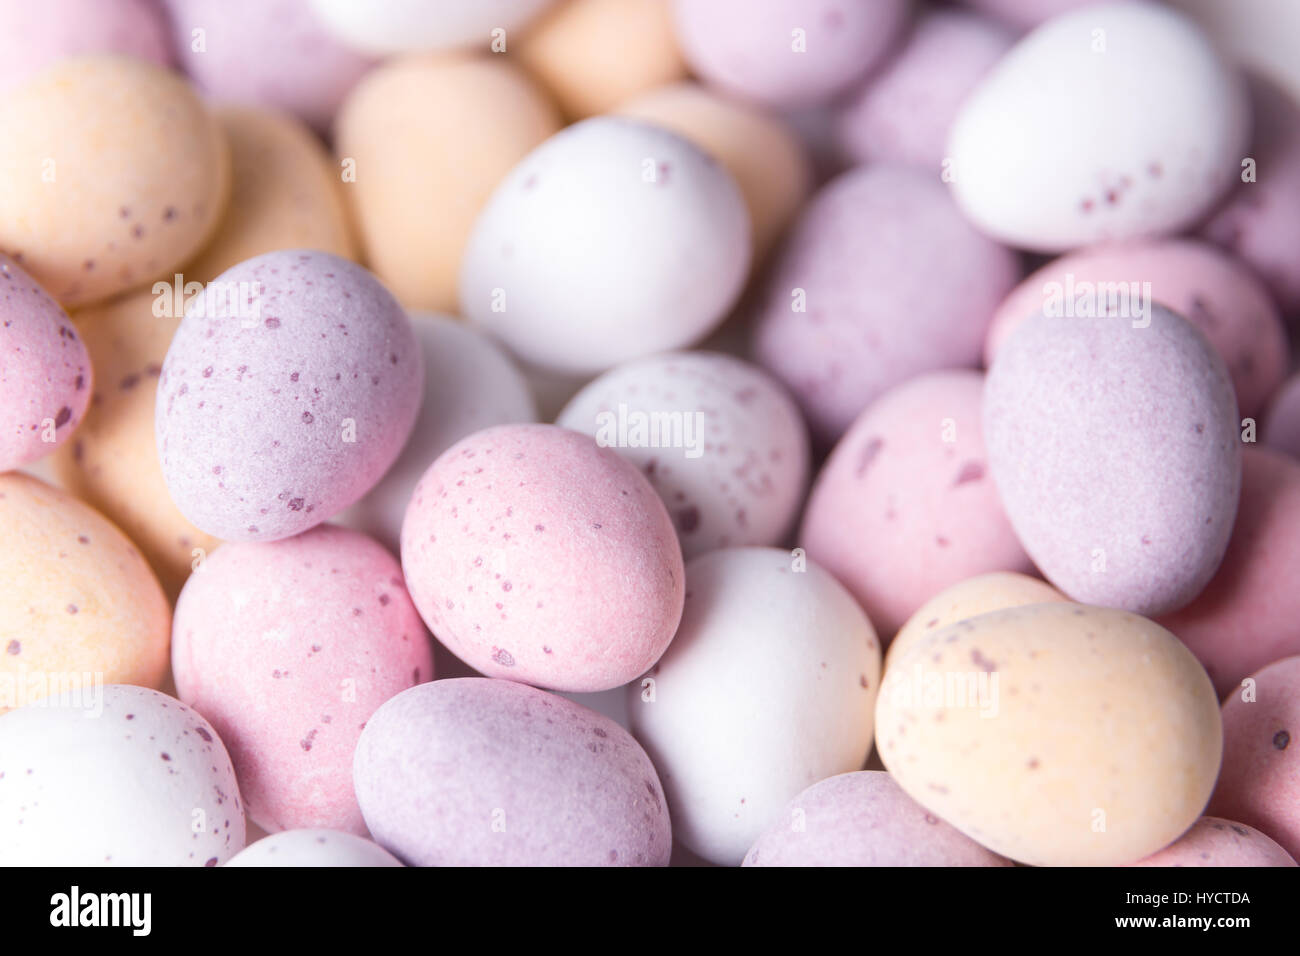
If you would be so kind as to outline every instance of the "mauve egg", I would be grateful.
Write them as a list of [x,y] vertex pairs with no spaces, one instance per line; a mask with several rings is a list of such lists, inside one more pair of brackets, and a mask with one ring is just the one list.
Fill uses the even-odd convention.
[[1264,420],[1261,438],[1264,444],[1300,460],[1300,375],[1293,375],[1283,383],[1274,395]]
[[228,540],[273,540],[299,533],[325,521],[366,494],[398,456],[415,421],[422,389],[422,356],[407,316],[384,287],[362,267],[324,252],[285,250],[260,255],[226,271],[190,301],[164,361],[156,408],[158,448],[169,493],[186,517],[206,532]]
[[81,54],[114,53],[150,61],[163,66],[169,65],[171,55],[163,17],[153,0],[116,0],[107,4],[101,0],[44,0],[38,3],[16,1],[0,4],[0,87],[10,88],[55,61]]
[[1298,863],[1276,842],[1255,828],[1216,817],[1204,816],[1195,823],[1192,828],[1168,847],[1131,865],[1141,867],[1293,867]]

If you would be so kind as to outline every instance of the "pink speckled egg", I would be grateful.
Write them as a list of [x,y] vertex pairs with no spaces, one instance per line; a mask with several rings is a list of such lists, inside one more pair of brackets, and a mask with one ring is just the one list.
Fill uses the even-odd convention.
[[463,678],[428,683],[401,693],[377,710],[360,737],[355,758],[356,789],[367,824],[376,841],[412,866],[502,865],[511,866],[666,866],[671,850],[671,826],[660,780],[646,753],[622,727],[592,710],[552,694],[511,681]]
[[168,10],[180,66],[200,90],[216,101],[248,103],[281,109],[292,113],[319,130],[327,129],[343,97],[374,61],[340,42],[323,27],[307,0],[163,0]]
[[1255,673],[1223,704],[1224,756],[1218,785],[1208,807],[1210,813],[1257,828],[1281,845],[1293,858],[1300,858],[1300,655],[1279,660]]
[[1241,486],[1240,428],[1231,380],[1223,361],[1199,329],[1158,303],[1145,316],[1056,317],[1039,314],[1025,321],[999,350],[987,378],[983,415],[990,470],[1011,523],[1027,552],[1047,579],[1073,600],[1153,615],[1171,612],[1190,603],[1213,576],[1227,547]]
[[774,105],[798,105],[825,101],[850,86],[885,55],[907,22],[908,0],[873,0],[869,3],[841,3],[834,0],[673,0],[673,12],[678,39],[688,63],[697,75],[731,93]]
[[182,866],[215,866],[229,859],[245,845],[245,818],[231,760],[211,724],[187,705],[158,691],[124,684],[91,684],[59,696],[57,702],[30,705],[0,716],[0,865],[77,867]]
[[119,53],[167,66],[171,59],[163,18],[152,0],[42,0],[38,3],[21,0],[4,0],[0,5],[0,88],[12,87],[56,60],[82,54]]
[[990,363],[997,350],[1017,326],[1031,315],[1040,313],[1068,317],[1097,315],[1115,303],[1134,314],[1156,301],[1172,309],[1198,327],[1224,359],[1233,381],[1242,415],[1256,415],[1287,373],[1287,333],[1269,291],[1245,264],[1202,241],[1178,239],[1108,245],[1070,253],[1036,270],[1011,292],[995,312],[985,345],[986,360]]
[[917,804],[884,771],[861,771],[837,775],[816,783],[793,799],[783,815],[758,838],[744,859],[743,866],[812,866],[1007,867],[1012,863],[986,849]]
[[436,637],[461,659],[483,673],[567,691],[598,691],[624,684],[649,668],[662,655],[678,625],[684,597],[684,566],[671,519],[651,485],[635,466],[587,436],[552,425],[504,425],[479,432],[452,446],[433,463],[416,488],[402,526],[402,565],[414,604]]
[[12,470],[49,454],[66,441],[83,418],[90,398],[93,378],[89,352],[63,309],[11,258],[0,253],[0,472]]
[[278,832],[253,843],[233,857],[225,866],[232,867],[399,867],[404,865],[387,851],[371,841],[351,833],[335,830],[315,828],[304,828]]
[[799,540],[810,556],[849,588],[886,641],[930,596],[967,578],[990,571],[1030,571],[1030,563],[1007,518],[992,481],[988,477],[981,416],[984,375],[962,370],[927,373],[892,389],[868,407],[840,441],[816,481],[806,509]]
[[1275,393],[1264,420],[1262,441],[1268,446],[1296,458],[1300,458],[1300,375],[1293,375]]
[[1168,847],[1131,865],[1137,867],[1294,867],[1298,864],[1279,844],[1263,833],[1251,827],[1215,817],[1206,816],[1199,819],[1189,831]]
[[962,10],[938,8],[923,12],[905,44],[840,107],[837,114],[838,139],[849,156],[857,162],[899,162],[915,164],[937,173],[941,168],[949,128],[968,92],[1014,44],[1014,35],[998,22]]
[[[759,361],[789,387],[800,404],[816,437],[827,442],[836,440],[868,404],[887,389],[927,370],[977,365],[985,329],[997,305],[1019,277],[1017,257],[966,224],[935,174],[912,167],[882,164],[856,168],[824,187],[804,210],[777,257],[757,309],[754,346]],[[943,281],[936,281],[933,263],[943,262]]]
[[623,365],[599,377],[575,396],[558,416],[556,424],[593,436],[602,447],[611,447],[645,474],[671,513],[685,557],[727,546],[776,544],[790,527],[803,497],[809,458],[807,431],[796,406],[780,385],[759,369],[731,356],[706,351],[659,355]]
[[1264,447],[1243,445],[1241,498],[1228,549],[1216,574],[1195,601],[1178,612],[1161,618],[1160,622],[1182,640],[1205,666],[1221,698],[1239,684],[1241,679],[1273,661],[1300,653],[1300,635],[1294,624],[1300,617],[1300,592],[1290,584],[1300,578],[1300,464]]
[[159,452],[168,489],[177,506],[199,529],[226,540],[273,540],[306,531],[355,502],[376,483],[402,450],[419,409],[422,387],[422,355],[407,316],[386,289],[366,270],[337,256],[315,251],[283,250],[247,259],[208,284],[206,294],[191,299],[164,361],[157,398],[156,427]]
[[177,603],[173,629],[172,663],[179,696],[210,720],[229,747],[250,817],[267,831],[324,826],[360,834],[366,833],[352,788],[351,757],[362,727],[379,705],[404,689],[432,678],[433,664],[427,635],[405,589],[396,559],[373,540],[350,530],[324,525],[285,541],[228,543],[218,548],[189,578]]

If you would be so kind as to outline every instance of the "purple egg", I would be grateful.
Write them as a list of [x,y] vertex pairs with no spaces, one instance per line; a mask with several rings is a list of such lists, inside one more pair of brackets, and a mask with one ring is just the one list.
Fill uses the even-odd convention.
[[411,431],[420,402],[423,378],[422,356],[408,318],[391,294],[363,267],[321,251],[285,250],[258,256],[229,269],[187,302],[186,312],[163,364],[156,409],[157,442],[167,488],[180,510],[199,528],[222,539],[270,541],[298,534],[325,521],[363,496],[393,463]]

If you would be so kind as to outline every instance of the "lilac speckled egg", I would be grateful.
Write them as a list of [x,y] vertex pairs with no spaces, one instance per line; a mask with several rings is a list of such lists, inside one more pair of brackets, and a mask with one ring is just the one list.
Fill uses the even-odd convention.
[[1264,419],[1262,437],[1264,444],[1295,458],[1300,458],[1300,373],[1286,380],[1275,394]]
[[1217,817],[1204,816],[1186,833],[1170,846],[1131,865],[1137,867],[1294,867],[1298,864],[1279,844],[1257,829]]
[[227,540],[273,540],[306,531],[357,501],[375,484],[399,455],[419,411],[423,379],[421,352],[407,316],[386,289],[364,268],[328,253],[286,249],[257,256],[227,270],[191,300],[164,362],[157,398],[156,427],[160,458],[169,492],[181,511],[200,529]]
[[1028,35],[996,64],[965,100],[949,133],[946,169],[956,199],[972,223],[1008,244],[1043,252],[1059,252],[1096,242],[1172,235],[1192,226],[1211,210],[1235,179],[1248,143],[1250,116],[1246,84],[1191,19],[1160,4],[1115,2],[1094,4],[1051,20]]
[[668,646],[679,623],[684,595],[683,560],[670,517],[651,485],[636,467],[588,437],[558,426],[523,424],[485,429],[452,446],[430,467],[415,490],[402,527],[402,565],[414,604],[436,637],[459,658],[485,674],[567,691],[600,691],[624,684],[649,668]]
[[84,417],[94,383],[89,352],[63,309],[9,256],[0,254],[0,472],[12,470],[50,454],[67,439]]
[[537,421],[537,411],[531,389],[522,372],[495,342],[473,327],[451,317],[429,313],[411,313],[412,325],[424,356],[424,393],[418,419],[399,458],[367,495],[337,518],[338,522],[371,535],[395,552],[399,550],[402,520],[414,490],[427,468],[451,445],[470,434],[495,425]]
[[984,376],[979,372],[961,370],[927,373],[892,389],[867,408],[841,440],[816,480],[806,509],[798,542],[813,559],[837,577],[854,595],[886,642],[928,598],[966,578],[992,571],[1030,571],[1031,565],[1004,511],[995,486],[988,476],[981,415]]
[[165,0],[180,65],[199,89],[216,101],[248,103],[277,108],[294,114],[321,131],[327,128],[345,95],[374,61],[341,42],[325,29],[307,0]]
[[870,622],[843,586],[799,551],[752,547],[716,550],[694,558],[686,568],[689,588],[680,630],[664,657],[639,681],[626,688],[630,727],[661,773],[677,837],[685,847],[712,863],[738,866],[755,840],[780,818],[787,803],[810,784],[835,774],[861,770],[872,747],[873,718],[881,666],[880,646]]
[[886,54],[907,23],[908,0],[878,0],[844,3],[833,0],[673,0],[672,6],[677,36],[688,64],[697,75],[731,93],[773,105],[800,105],[825,101],[852,85]]
[[1287,373],[1288,353],[1286,330],[1268,289],[1244,263],[1203,241],[1175,239],[1105,245],[1067,254],[1039,268],[1012,291],[995,312],[984,349],[989,364],[1001,344],[1024,319],[1036,313],[1076,316],[1095,315],[1113,303],[1138,311],[1154,300],[1172,309],[1198,327],[1224,359],[1233,381],[1242,415],[1256,415]]
[[355,531],[324,525],[284,541],[226,543],[213,552],[189,578],[178,600],[174,619],[172,661],[179,696],[212,722],[229,748],[251,819],[268,832],[312,826],[366,833],[352,787],[351,758],[363,725],[384,701],[413,685],[433,678],[433,663],[427,635],[405,589],[397,560],[376,542]]
[[620,366],[590,383],[567,404],[555,423],[590,435],[642,470],[670,511],[685,558],[720,547],[777,544],[788,530],[802,501],[809,465],[808,435],[799,411],[784,389],[763,371],[736,358],[719,353],[693,352],[654,356]]
[[923,12],[905,44],[840,107],[837,114],[838,138],[847,154],[858,162],[899,162],[915,164],[937,173],[941,168],[948,132],[966,95],[1014,44],[1014,34],[996,21],[962,10],[938,8]]
[[525,362],[563,373],[593,373],[644,355],[691,345],[715,327],[734,304],[747,276],[752,253],[749,215],[740,189],[729,172],[701,148],[665,128],[625,117],[601,116],[575,124],[549,138],[520,161],[499,184],[476,221],[463,254],[459,286],[461,313],[498,338]]
[[1047,579],[1072,599],[1152,615],[1171,612],[1189,603],[1210,580],[1223,557],[1233,525],[1242,480],[1236,401],[1225,363],[1198,329],[1158,303],[1142,318],[1115,313],[1101,318],[1035,316],[1025,321],[999,350],[986,380],[984,430],[991,472],[1012,524],[1028,554]]
[[1223,704],[1224,760],[1217,787],[1209,805],[1209,813],[1255,827],[1273,839],[1294,858],[1300,859],[1300,655],[1273,662],[1250,677]]
[[27,0],[3,0],[0,4],[0,89],[12,87],[56,60],[83,54],[116,53],[167,65],[171,58],[163,19],[152,0],[42,0],[34,3]]
[[[1012,253],[978,233],[963,219],[936,175],[913,167],[883,164],[860,167],[827,184],[804,210],[777,257],[757,309],[754,347],[759,361],[789,387],[800,404],[816,437],[828,443],[837,439],[868,404],[887,389],[927,370],[978,365],[985,330],[996,306],[1019,278],[1018,260]],[[943,263],[942,281],[937,280],[933,263]]]
[[1201,232],[1205,238],[1228,249],[1249,264],[1263,278],[1287,315],[1300,320],[1300,259],[1294,252],[1300,245],[1300,104],[1270,79],[1253,74],[1249,77],[1254,125],[1249,169],[1242,167],[1241,181],[1233,186],[1224,205],[1206,223]]
[[1240,503],[1225,556],[1214,577],[1195,600],[1180,611],[1160,618],[1160,623],[1177,635],[1201,661],[1221,698],[1239,684],[1242,679],[1271,662],[1300,652],[1300,591],[1292,583],[1300,579],[1300,464],[1266,448],[1249,444],[1243,445]]
[[225,865],[231,867],[402,867],[402,863],[386,850],[371,841],[347,832],[328,829],[304,828],[279,832],[252,843],[237,854]]
[[888,773],[881,771],[860,771],[836,775],[813,785],[794,798],[783,815],[758,838],[745,857],[743,866],[1004,867],[1012,865],[927,811],[904,792]]
[[158,691],[130,685],[90,684],[50,702],[32,704],[0,716],[0,866],[216,866],[244,848],[245,821],[234,771],[221,740],[205,719],[183,703]]
[[376,841],[412,866],[502,865],[522,866],[666,866],[672,849],[670,820],[659,778],[646,753],[622,727],[592,710],[552,694],[511,681],[463,678],[435,681],[404,692],[380,707],[362,733],[355,756],[356,789],[367,824]]

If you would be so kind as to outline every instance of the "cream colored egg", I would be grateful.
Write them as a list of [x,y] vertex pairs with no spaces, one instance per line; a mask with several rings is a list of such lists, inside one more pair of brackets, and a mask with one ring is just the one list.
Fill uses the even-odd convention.
[[674,33],[666,0],[566,0],[533,24],[510,52],[543,83],[569,118],[580,119],[605,112],[638,93],[685,78],[687,72]]
[[0,642],[0,713],[62,691],[119,682],[157,688],[167,674],[171,613],[161,587],[138,550],[114,525],[81,501],[21,472],[0,475]]
[[813,178],[810,161],[799,139],[781,120],[756,107],[720,96],[695,83],[680,83],[653,90],[622,105],[616,112],[660,125],[684,137],[715,157],[735,178],[750,213],[756,257],[768,251],[810,193]]
[[352,91],[337,116],[335,146],[347,196],[358,226],[367,263],[406,308],[454,312],[462,251],[478,213],[501,178],[533,148],[560,128],[554,107],[523,72],[503,59],[447,55],[401,58],[371,71]]
[[14,256],[63,306],[72,307],[98,301],[168,274],[198,251],[213,231],[226,204],[230,178],[228,149],[218,124],[187,84],[175,74],[149,63],[121,57],[91,56],[60,61],[0,101],[0,249]]
[[996,853],[1033,865],[1122,865],[1132,863],[1170,844],[1198,819],[1214,787],[1223,747],[1218,702],[1206,672],[1174,635],[1149,620],[1125,611],[1051,602],[1006,609],[964,620],[929,635],[895,661],[883,681],[876,710],[876,738],[881,760],[902,788],[930,811]]
[[72,440],[52,456],[55,472],[63,486],[120,526],[141,549],[173,601],[191,571],[193,563],[218,545],[218,540],[202,532],[185,519],[168,494],[160,466],[155,437],[155,399],[160,368],[180,318],[154,314],[155,303],[166,313],[167,298],[148,292],[136,293],[74,314],[73,320],[89,351],[97,373],[87,417]]
[[996,610],[1032,604],[1068,601],[1058,590],[1040,579],[1016,572],[993,572],[969,578],[943,590],[917,609],[890,642],[886,656],[886,664],[906,653],[907,649],[930,634],[957,622]]
[[239,262],[270,251],[291,248],[316,249],[355,260],[357,251],[346,209],[341,176],[323,145],[304,124],[284,112],[250,107],[230,106],[218,109],[215,114],[231,147],[232,185],[229,205],[216,233],[197,258],[185,266],[185,279],[207,282]]

